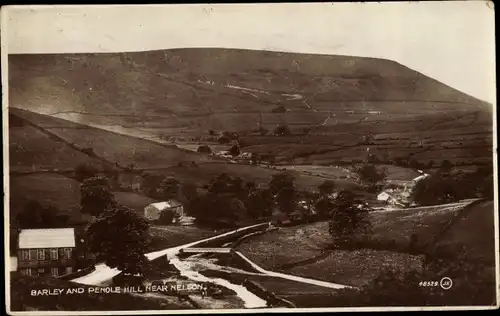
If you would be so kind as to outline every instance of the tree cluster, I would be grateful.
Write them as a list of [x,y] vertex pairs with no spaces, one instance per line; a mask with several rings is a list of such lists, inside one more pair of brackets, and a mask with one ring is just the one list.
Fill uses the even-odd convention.
[[419,181],[415,186],[412,192],[412,198],[414,202],[422,206],[449,203],[463,199],[480,197],[492,199],[494,192],[494,185],[493,170],[492,166],[479,168],[473,172],[454,172],[450,166],[444,165],[438,170],[426,178]]
[[107,179],[100,177],[85,179],[81,186],[81,212],[91,214],[94,218],[89,224],[86,230],[89,251],[95,255],[96,259],[103,262],[111,268],[118,268],[126,274],[141,274],[147,260],[144,253],[149,243],[149,224],[143,217],[130,209],[117,203],[110,189]]

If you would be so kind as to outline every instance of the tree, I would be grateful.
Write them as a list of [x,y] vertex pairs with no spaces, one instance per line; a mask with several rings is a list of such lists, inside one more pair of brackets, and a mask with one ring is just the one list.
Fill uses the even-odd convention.
[[81,193],[80,205],[82,213],[86,213],[94,216],[98,216],[105,211],[110,208],[115,206],[116,202],[114,196],[111,192],[109,184],[107,179],[103,177],[95,177],[84,180],[82,184],[80,189]]
[[209,184],[208,191],[215,194],[221,194],[226,193],[228,192],[228,188],[229,182],[231,179],[227,174],[223,173],[216,177],[218,178],[213,179],[211,183]]
[[158,222],[161,224],[166,225],[172,224],[173,221],[176,215],[172,210],[168,209],[161,212]]
[[338,244],[343,244],[353,242],[356,236],[368,237],[371,233],[372,225],[370,220],[369,213],[372,209],[367,204],[356,198],[353,192],[345,190],[340,192],[335,202],[335,206],[329,223],[329,232]]
[[212,149],[207,145],[202,145],[198,147],[197,152],[201,153],[205,153],[210,154],[212,153]]
[[451,172],[451,171],[453,167],[452,163],[448,160],[443,160],[440,167],[441,171],[447,173]]
[[453,179],[451,176],[438,172],[417,182],[412,192],[411,197],[413,201],[419,205],[425,206],[452,202],[457,199],[461,194],[459,191],[466,188],[461,188],[460,183],[456,183],[458,179]]
[[272,113],[284,113],[286,112],[286,108],[283,106],[279,106],[277,107],[273,109],[272,108]]
[[168,177],[164,179],[163,179],[161,183],[160,184],[160,188],[163,199],[177,199],[179,195],[180,187],[180,182],[176,179],[172,177]]
[[165,176],[161,174],[151,173],[146,173],[142,175],[141,184],[141,189],[146,196],[157,199],[161,199],[162,198],[161,185],[162,181],[166,178]]
[[125,274],[142,274],[144,268],[147,261],[144,253],[149,243],[149,224],[145,219],[128,208],[120,205],[115,205],[114,207],[102,213],[90,223],[87,229],[87,233],[90,251],[96,255],[96,259],[103,262],[111,268],[116,268],[120,270]]
[[227,144],[231,142],[231,138],[230,138],[226,135],[222,135],[218,138],[218,142],[221,144]]
[[257,219],[258,218],[271,216],[272,212],[273,202],[273,198],[271,193],[269,189],[258,189],[251,191],[246,202],[246,206],[247,212],[251,218]]
[[377,184],[378,182],[383,181],[386,177],[386,171],[384,170],[377,170],[377,169],[374,165],[370,164],[364,164],[359,168],[357,170],[360,180],[371,185]]
[[229,152],[234,158],[234,156],[238,156],[240,153],[240,149],[239,145],[235,145],[237,144],[233,145],[230,149]]
[[74,171],[76,180],[80,182],[82,182],[86,179],[91,178],[97,176],[99,170],[94,166],[89,164],[83,163],[76,166]]
[[335,204],[333,200],[327,196],[323,196],[316,202],[315,207],[316,209],[320,218],[324,219],[325,218],[330,218],[335,207]]
[[318,188],[321,196],[326,196],[330,195],[334,192],[335,186],[335,182],[331,180],[326,180],[321,184],[320,184]]
[[248,195],[248,192],[242,179],[238,177],[233,177],[235,178],[229,178],[228,183],[227,189],[227,193],[228,193],[240,199],[246,199]]
[[271,193],[275,197],[278,209],[282,212],[286,214],[292,213],[295,209],[296,205],[296,196],[295,183],[294,185],[295,178],[292,174],[287,172],[277,174],[273,175],[271,180],[269,184],[269,188]]
[[198,195],[198,191],[196,186],[194,184],[188,183],[186,183],[181,186],[181,194],[184,201],[187,202],[194,200]]
[[258,164],[260,156],[259,158],[259,155],[256,153],[252,153],[251,156],[251,160],[252,164]]
[[277,136],[287,136],[291,135],[291,132],[287,124],[280,124],[275,128],[274,133]]
[[20,229],[41,228],[58,228],[67,226],[69,220],[68,216],[64,214],[60,214],[59,210],[55,206],[51,205],[42,205],[37,201],[33,200],[29,200],[25,205],[23,209],[16,215],[14,219],[16,227]]

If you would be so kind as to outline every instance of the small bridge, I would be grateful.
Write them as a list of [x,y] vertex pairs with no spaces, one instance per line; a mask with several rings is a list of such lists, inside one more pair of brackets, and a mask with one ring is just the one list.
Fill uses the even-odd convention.
[[184,248],[180,250],[180,253],[229,253],[233,250],[230,248]]

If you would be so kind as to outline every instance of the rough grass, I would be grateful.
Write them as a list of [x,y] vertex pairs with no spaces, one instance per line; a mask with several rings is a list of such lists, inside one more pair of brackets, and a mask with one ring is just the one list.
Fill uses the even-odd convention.
[[[11,300],[10,305],[12,311],[98,311],[102,310],[106,311],[121,310],[154,310],[177,309],[192,309],[192,305],[179,303],[176,298],[170,298],[166,296],[142,296],[125,293],[117,294],[102,294],[88,293],[89,286],[77,284],[51,278],[34,278],[17,275],[17,273],[11,273],[10,292],[10,296]],[[31,290],[47,289],[51,290],[58,289],[63,289],[65,293],[68,288],[85,288],[84,294],[63,294],[56,296],[31,296]]]
[[55,173],[42,173],[40,174],[35,174],[10,177],[10,217],[14,216],[20,212],[28,201],[35,200],[44,205],[52,205],[58,208],[62,214],[69,215],[71,219],[78,220],[88,218],[82,215],[79,210],[80,196],[80,183],[74,180]]
[[155,200],[142,195],[130,192],[113,192],[114,195],[117,202],[132,209],[138,213],[138,214],[143,215],[144,213],[144,208],[150,204],[158,201]]
[[202,239],[214,236],[227,232],[229,230],[215,230],[193,226],[180,226],[171,225],[167,226],[152,226],[150,229],[150,234],[152,241],[148,248],[148,251],[157,251],[166,248],[173,247],[196,241]]
[[[82,123],[119,128],[142,137],[199,134],[210,129],[236,131],[255,129],[262,119],[263,126],[270,129],[283,122],[289,123],[293,131],[306,126],[312,127],[311,135],[329,135],[331,140],[326,145],[332,147],[351,139],[353,134],[400,134],[409,139],[418,139],[425,133],[438,137],[444,135],[452,142],[458,142],[458,138],[450,135],[461,129],[469,134],[490,129],[485,138],[490,152],[482,150],[480,159],[491,158],[491,105],[473,98],[403,66],[388,60],[347,56],[328,56],[225,49],[206,49],[185,49],[119,54],[47,55],[18,55],[9,57],[10,105],[32,110],[57,115],[71,114],[73,119]],[[360,150],[342,150],[338,155],[323,153],[321,157],[311,157],[312,161],[331,162],[358,158],[366,146],[361,146]],[[303,153],[307,146],[318,142],[304,137],[282,157],[292,164],[297,154],[312,156],[315,152]],[[384,149],[379,152],[397,155],[419,154],[417,150],[408,151],[406,141],[394,140],[395,149]],[[252,95],[241,90],[224,86],[229,77],[232,85],[266,91]],[[435,155],[418,159],[430,159],[438,155],[449,156],[445,148],[434,148]],[[484,141],[479,140],[462,145],[465,153]],[[112,157],[129,161],[131,154],[115,152]],[[280,114],[270,113],[280,104],[289,111]],[[301,94],[303,99],[290,101],[286,94]],[[280,147],[269,144],[263,151],[272,151]],[[138,146],[138,154],[132,158],[141,160],[142,149]],[[474,162],[479,160],[464,155],[463,160]],[[91,84],[83,78],[95,78]],[[164,166],[164,161],[151,159]],[[215,84],[200,83],[209,80]],[[107,148],[109,144],[95,145]],[[371,111],[381,112],[375,115]]]
[[[13,114],[21,117],[29,121],[34,124],[42,124],[47,131],[56,135],[68,143],[81,148],[92,148],[95,155],[113,163],[117,163],[122,166],[128,166],[134,163],[134,168],[151,168],[155,167],[159,168],[172,166],[184,161],[193,161],[198,162],[212,160],[210,156],[199,154],[191,151],[179,149],[173,145],[163,145],[143,139],[119,134],[79,124],[66,121],[60,119],[18,109],[9,109]],[[77,166],[78,161],[72,165]]]
[[[160,173],[169,176],[175,177],[181,181],[194,183],[200,185],[207,184],[222,173],[225,173],[231,176],[239,177],[245,181],[252,181],[258,184],[267,185],[271,179],[273,175],[285,171],[291,171],[296,177],[295,181],[297,189],[302,190],[316,188],[329,178],[312,175],[306,175],[281,166],[275,168],[269,168],[262,166],[258,166],[241,164],[221,163],[212,162],[195,165],[186,163],[181,166],[177,166],[164,169],[150,170],[152,172]],[[344,179],[334,179],[338,187],[353,189],[359,188],[356,183],[352,181]]]
[[91,163],[97,166],[101,165],[100,161],[86,155],[85,154],[70,147],[66,144],[58,141],[50,137],[46,134],[30,126],[9,126],[9,167],[11,172],[30,172],[44,170],[73,170],[76,165],[83,163]]
[[458,249],[463,246],[467,257],[473,260],[480,260],[494,264],[495,258],[495,253],[494,208],[494,201],[486,201],[472,206],[466,212],[462,218],[458,221],[434,244],[434,248],[443,247],[449,250]]
[[319,222],[298,227],[283,227],[275,231],[270,232],[263,235],[256,236],[242,242],[237,248],[242,253],[258,265],[268,269],[272,269],[282,265],[313,257],[320,254],[327,245],[331,242],[331,238],[328,232],[328,224],[325,222]]
[[457,215],[459,211],[471,202],[462,202],[439,206],[421,207],[397,210],[377,211],[371,213],[371,218],[373,229],[372,243],[377,247],[377,243],[400,249],[403,249],[409,245],[410,239],[414,233],[417,237],[417,244],[421,245],[437,234],[443,227],[449,221]]
[[377,277],[382,270],[387,268],[392,269],[401,269],[410,271],[414,269],[420,269],[422,258],[418,256],[414,256],[407,254],[388,251],[382,251],[366,249],[350,251],[340,250],[331,252],[328,257],[311,264],[297,267],[286,271],[288,273],[305,277],[315,278],[331,282],[359,287],[367,284]]
[[[382,251],[378,252],[357,253],[338,257],[346,260],[343,264],[349,264],[354,255],[362,257],[362,254],[366,254],[367,258],[379,253],[382,261],[389,255],[382,250],[402,252],[407,252],[411,235],[415,234],[418,238],[418,242],[422,243],[427,241],[438,233],[446,223],[454,217],[460,209],[464,207],[466,203],[455,205],[441,206],[388,211],[376,211],[371,214],[373,229],[373,234],[371,240],[363,246]],[[259,236],[254,237],[244,241],[238,246],[238,250],[257,264],[269,269],[275,269],[285,265],[320,256],[333,243],[328,231],[328,222],[318,222],[312,224],[290,227],[283,227],[278,230]],[[391,254],[392,258],[397,258],[398,254]]]

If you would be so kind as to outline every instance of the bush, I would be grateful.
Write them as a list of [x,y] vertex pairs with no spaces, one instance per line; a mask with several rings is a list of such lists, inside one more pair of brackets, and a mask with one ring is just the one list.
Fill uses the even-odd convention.
[[212,153],[212,149],[207,145],[202,145],[198,147],[197,152],[201,153],[205,153],[210,154]]
[[272,113],[284,113],[286,112],[286,108],[283,106],[279,106],[277,107],[273,109],[272,108]]

